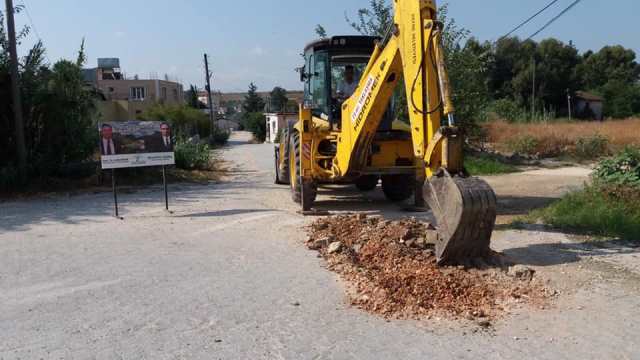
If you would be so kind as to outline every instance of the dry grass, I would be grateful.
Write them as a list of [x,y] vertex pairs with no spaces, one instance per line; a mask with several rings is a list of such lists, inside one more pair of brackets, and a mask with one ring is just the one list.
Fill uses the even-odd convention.
[[614,120],[602,122],[552,122],[546,123],[512,124],[505,121],[497,121],[489,123],[484,126],[488,136],[487,141],[495,146],[498,151],[513,151],[512,145],[522,139],[527,138],[535,139],[535,152],[543,155],[556,156],[562,154],[570,153],[578,140],[599,135],[607,138],[611,151],[617,151],[628,145],[640,145],[640,118],[632,118],[624,120]]

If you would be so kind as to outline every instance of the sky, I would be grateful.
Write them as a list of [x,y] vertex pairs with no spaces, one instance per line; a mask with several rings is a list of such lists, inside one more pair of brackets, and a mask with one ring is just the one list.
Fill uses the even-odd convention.
[[[270,0],[181,0],[112,0],[108,1],[86,0],[14,0],[15,5],[25,5],[27,10],[16,16],[17,26],[28,25],[35,29],[20,48],[23,56],[30,44],[40,38],[44,43],[49,61],[54,62],[62,58],[75,59],[82,39],[86,40],[87,67],[96,67],[98,57],[120,57],[122,70],[129,76],[149,77],[153,73],[162,78],[165,73],[187,85],[194,84],[200,88],[204,86],[203,53],[209,53],[213,78],[212,88],[228,92],[245,91],[252,81],[261,90],[269,90],[278,85],[294,91],[302,87],[294,69],[302,64],[300,54],[305,45],[316,37],[314,28],[321,23],[330,35],[346,35],[354,32],[345,21],[345,14],[355,16],[357,9],[368,6],[369,0]],[[581,52],[591,49],[597,50],[608,44],[619,44],[640,53],[640,31],[638,27],[640,0],[584,0],[534,40],[555,37],[567,42],[572,41]],[[450,17],[480,40],[495,40],[544,7],[550,0],[450,0]],[[527,38],[574,0],[560,0],[557,4],[514,35]]]

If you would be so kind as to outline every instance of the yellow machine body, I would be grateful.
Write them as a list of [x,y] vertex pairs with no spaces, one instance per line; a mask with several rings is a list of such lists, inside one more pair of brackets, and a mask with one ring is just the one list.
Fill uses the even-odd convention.
[[[317,49],[347,47],[358,39],[347,37],[336,37],[316,43],[315,49],[308,47],[307,63],[302,71],[302,78],[307,81],[305,104],[301,105],[299,121],[285,130],[276,153],[276,176],[286,172],[293,191],[295,200],[301,202],[305,211],[313,207],[318,184],[365,181],[374,186],[380,177],[386,194],[393,200],[407,198],[407,188],[416,189],[415,196],[417,204],[424,198],[435,213],[441,237],[440,243],[436,245],[441,262],[459,262],[464,258],[485,256],[489,251],[489,242],[495,221],[495,194],[482,180],[466,177],[463,159],[463,135],[456,125],[448,76],[441,42],[443,26],[437,19],[437,8],[434,0],[395,0],[393,24],[385,37],[374,43],[354,94],[332,108],[321,94],[331,97],[331,88],[322,86],[322,76],[329,80],[331,71],[325,63],[347,57],[346,52],[339,52],[332,59]],[[394,119],[384,132],[379,130],[396,89],[402,82],[407,101],[408,123]]]

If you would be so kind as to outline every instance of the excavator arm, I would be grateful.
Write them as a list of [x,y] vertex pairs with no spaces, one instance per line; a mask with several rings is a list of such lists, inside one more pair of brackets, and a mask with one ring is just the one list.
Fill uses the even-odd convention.
[[410,121],[417,183],[424,184],[422,194],[434,213],[438,226],[439,238],[435,248],[440,263],[460,263],[467,260],[488,255],[491,235],[496,219],[496,198],[492,189],[483,180],[468,177],[464,169],[463,158],[463,134],[456,125],[455,114],[442,46],[443,24],[437,20],[437,8],[434,0],[394,0],[394,21],[383,40],[377,43],[355,93],[342,106],[342,130],[339,137],[337,155],[333,165],[333,171],[336,176],[344,176],[350,172],[356,172],[364,168],[377,130],[395,89],[403,77]]

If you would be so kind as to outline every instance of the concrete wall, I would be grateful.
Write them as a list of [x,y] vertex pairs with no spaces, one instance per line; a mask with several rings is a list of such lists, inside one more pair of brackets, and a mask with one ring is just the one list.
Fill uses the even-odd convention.
[[[105,121],[112,121],[135,120],[145,111],[156,104],[178,105],[184,103],[183,90],[182,85],[178,83],[160,80],[98,80],[97,86],[104,94],[109,104],[105,104],[101,105]],[[144,99],[135,99],[131,98],[131,88],[144,88],[145,95]]]
[[266,114],[265,113],[267,133],[266,140],[267,143],[275,143],[278,141],[277,136],[280,130],[285,128],[288,122],[293,121],[297,121],[299,117],[298,114],[292,113],[270,113]]

